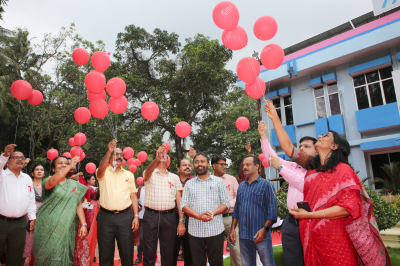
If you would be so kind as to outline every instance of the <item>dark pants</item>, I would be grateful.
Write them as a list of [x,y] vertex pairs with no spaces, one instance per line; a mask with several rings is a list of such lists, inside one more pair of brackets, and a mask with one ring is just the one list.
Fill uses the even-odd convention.
[[304,265],[303,250],[299,230],[299,221],[290,214],[288,214],[285,219],[283,224],[282,231],[282,243],[284,258],[285,265],[296,265],[300,266]]
[[193,266],[202,266],[207,265],[207,256],[209,261],[210,266],[222,266],[223,264],[224,235],[223,231],[221,234],[215,236],[203,238],[199,237],[195,237],[189,234],[190,246],[193,262]]
[[97,216],[97,222],[98,224],[97,233],[99,249],[99,261],[101,266],[114,266],[114,261],[115,239],[116,239],[122,266],[133,266],[133,248],[134,250],[133,241],[134,235],[132,231],[132,223],[134,216],[132,212],[128,211],[118,214],[110,214],[100,210]]
[[140,244],[137,249],[138,251],[138,258],[141,262],[143,255],[143,235],[144,231],[142,226],[143,222],[143,219],[139,219],[139,228]]
[[24,250],[25,241],[26,235],[26,221],[25,216],[18,220],[9,221],[3,220],[5,219],[0,218],[0,262],[3,258],[3,256],[5,245],[6,247],[6,266],[20,266]]
[[173,212],[167,214],[163,214],[155,213],[149,211],[145,211],[143,219],[143,227],[145,234],[143,241],[144,242],[143,251],[143,266],[154,266],[155,264],[157,249],[158,239],[160,243],[161,263],[162,266],[173,266],[173,254],[175,238],[176,233],[177,233],[175,213]]
[[[175,240],[174,252],[173,257],[173,265],[177,266],[177,258],[179,254],[181,243],[183,243],[184,263],[185,266],[191,266],[193,265],[190,247],[188,229],[189,217],[186,217],[185,222],[186,232],[183,236],[179,237],[180,236],[176,235]],[[176,214],[176,227],[178,227],[179,221],[179,215]]]

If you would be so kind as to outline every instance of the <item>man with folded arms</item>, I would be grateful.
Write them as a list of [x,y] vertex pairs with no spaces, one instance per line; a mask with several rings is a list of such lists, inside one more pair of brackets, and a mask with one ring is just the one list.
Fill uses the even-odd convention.
[[[27,214],[30,221],[30,230],[34,229],[36,217],[36,210],[35,197],[32,180],[29,176],[21,171],[23,169],[25,158],[22,152],[15,151],[16,144],[9,144],[4,148],[4,153],[0,155],[0,262],[2,259],[5,245],[7,245],[6,252],[6,265],[11,266],[20,266],[24,249],[26,235],[25,216]],[[7,170],[2,169],[7,162]]]

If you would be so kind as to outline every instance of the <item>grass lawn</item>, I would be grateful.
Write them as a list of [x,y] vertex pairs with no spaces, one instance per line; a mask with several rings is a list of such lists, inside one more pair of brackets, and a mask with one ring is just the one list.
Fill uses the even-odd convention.
[[[392,248],[388,247],[387,249],[391,260],[391,265],[400,265],[400,248]],[[284,266],[284,263],[282,246],[277,246],[273,247],[273,248],[276,266]],[[224,260],[224,266],[230,266],[230,257],[229,257]]]

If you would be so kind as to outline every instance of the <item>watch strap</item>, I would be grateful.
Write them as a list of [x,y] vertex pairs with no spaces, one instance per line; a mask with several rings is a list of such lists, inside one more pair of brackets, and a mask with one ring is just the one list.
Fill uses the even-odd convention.
[[278,165],[278,170],[279,172],[283,169],[284,165],[282,163],[279,167]]

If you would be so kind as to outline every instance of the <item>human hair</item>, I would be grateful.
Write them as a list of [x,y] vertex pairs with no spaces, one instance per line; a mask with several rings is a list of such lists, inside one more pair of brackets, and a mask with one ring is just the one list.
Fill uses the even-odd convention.
[[317,139],[313,137],[309,136],[305,136],[301,138],[299,142],[300,145],[304,140],[309,140],[313,141],[314,146],[315,145],[317,141]]
[[8,158],[9,161],[13,153],[18,152],[22,153],[22,154],[24,153],[18,150],[13,150],[10,154],[10,156]]
[[340,163],[345,163],[351,167],[348,161],[348,157],[350,153],[350,146],[346,138],[342,136],[335,131],[330,131],[333,134],[334,142],[339,147],[335,150],[331,150],[330,156],[326,159],[324,165],[321,165],[320,156],[319,154],[309,161],[308,166],[311,170],[317,169],[319,172],[334,171],[337,169],[335,167]]
[[193,159],[193,162],[195,160],[197,156],[201,155],[205,157],[206,157],[207,163],[209,163],[209,159],[208,158],[204,153],[199,152],[197,153],[196,154]]
[[[44,170],[45,168],[44,167],[43,164],[39,163],[35,163],[33,167],[31,169],[31,178],[34,179],[34,178],[33,174],[36,168],[36,167],[41,166],[42,166]],[[44,171],[45,173],[45,170]]]
[[223,156],[219,155],[213,155],[212,159],[211,160],[211,165],[218,163],[219,160],[224,160],[226,163],[226,160]]
[[247,154],[249,155],[244,156],[243,160],[244,162],[244,159],[252,157],[250,158],[253,158],[253,161],[254,165],[258,165],[256,164],[260,165],[260,161],[258,157],[252,154]]
[[181,166],[181,162],[184,160],[188,160],[190,163],[190,160],[186,158],[182,158],[184,159],[179,160],[178,164],[178,168],[182,167]]
[[85,181],[88,183],[91,178],[91,177],[95,176],[92,174],[88,174],[84,176]]
[[54,174],[55,171],[54,171],[56,163],[56,161],[60,158],[64,158],[68,160],[69,159],[64,156],[59,156],[55,158],[51,163],[51,170]]

